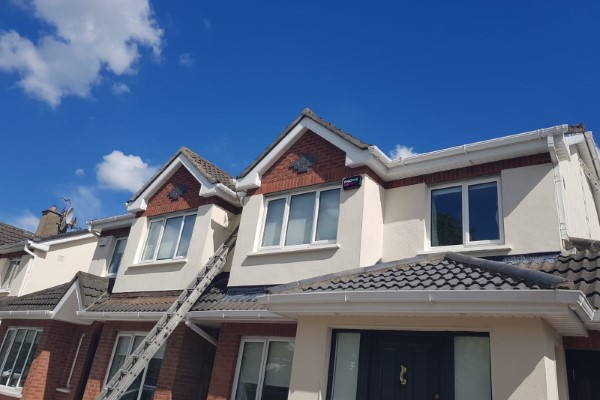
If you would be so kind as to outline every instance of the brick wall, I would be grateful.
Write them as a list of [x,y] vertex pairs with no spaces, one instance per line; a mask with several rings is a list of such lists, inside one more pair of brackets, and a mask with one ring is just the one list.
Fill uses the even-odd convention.
[[[214,355],[214,347],[181,323],[168,339],[162,363],[154,399],[159,400],[194,400],[206,397],[207,388]],[[90,373],[83,398],[85,400],[93,400],[100,392],[109,364],[117,334],[124,331],[147,332],[153,327],[154,323],[150,322],[115,321],[105,323]]]
[[[0,324],[0,338],[4,338],[9,327],[29,327],[42,328],[43,332],[26,381],[22,391],[22,398],[30,400],[43,399],[69,400],[77,398],[78,390],[82,388],[86,361],[93,350],[90,346],[95,332],[101,330],[101,324],[97,323],[90,326],[76,325],[58,321],[44,320],[5,320]],[[81,347],[71,381],[71,389],[70,393],[57,392],[56,389],[65,387],[82,332],[86,335]],[[0,395],[1,400],[13,398]]]
[[[240,209],[215,196],[212,196],[208,198],[200,197],[199,193],[201,185],[191,173],[185,167],[181,166],[157,192],[149,199],[147,207],[145,211],[138,214],[138,217],[143,216],[149,217],[174,212],[193,209],[206,204],[215,204],[226,210],[236,214],[241,213]],[[168,198],[168,194],[178,185],[184,185],[186,190],[181,197],[174,201]]]
[[[366,174],[383,187],[387,189],[423,183],[432,184],[462,179],[467,179],[489,175],[498,174],[504,169],[514,168],[547,163],[551,162],[550,155],[546,153],[509,159],[429,174],[385,182],[380,178],[368,167],[352,168],[345,166],[345,153],[340,149],[313,132],[309,131],[301,136],[263,175],[260,188],[249,191],[248,195],[259,194],[266,194],[324,183],[340,181],[345,177],[356,175]],[[317,162],[306,172],[298,172],[289,166],[306,153],[317,158]]]
[[600,350],[600,331],[590,331],[588,337],[563,337],[563,345],[566,350]]
[[244,336],[258,336],[295,337],[296,333],[296,325],[280,324],[259,324],[245,323],[241,324],[231,323],[222,324],[219,334],[219,339],[209,389],[208,400],[229,400],[231,396],[241,338]]

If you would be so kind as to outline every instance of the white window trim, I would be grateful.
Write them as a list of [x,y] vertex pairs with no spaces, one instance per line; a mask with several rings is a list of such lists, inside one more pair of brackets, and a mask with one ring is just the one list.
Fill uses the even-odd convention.
[[[262,219],[257,237],[258,241],[255,248],[258,252],[263,252],[268,253],[279,250],[284,250],[305,249],[312,246],[321,246],[329,244],[336,244],[338,240],[324,240],[316,241],[316,232],[318,220],[318,215],[320,200],[320,193],[323,192],[338,189],[340,192],[340,202],[339,206],[341,206],[341,202],[342,189],[339,184],[334,186],[328,186],[311,190],[293,191],[274,196],[265,197]],[[300,195],[309,193],[315,193],[315,202],[313,212],[313,221],[310,242],[304,244],[285,246],[285,242],[287,234],[287,224],[289,221],[289,213],[291,200],[292,196]],[[285,204],[279,245],[273,246],[262,246],[269,202],[279,199],[285,199]],[[338,235],[339,233],[339,213],[338,215]],[[340,207],[337,211],[342,211]]]
[[[127,242],[128,238],[128,236],[119,236],[121,237],[117,237],[113,238],[115,239],[112,247],[111,256],[106,265],[106,276],[110,278],[115,278],[118,274],[118,270],[122,268],[121,267],[122,262],[124,258],[122,258],[118,269],[117,268],[117,273],[111,273],[110,270],[113,258],[118,247],[118,242],[123,240]],[[145,242],[144,245],[145,247]]]
[[238,384],[240,370],[245,343],[251,342],[260,343],[264,343],[263,351],[261,359],[261,362],[257,385],[256,398],[259,399],[262,397],[262,390],[264,382],[264,378],[266,365],[266,360],[268,356],[270,342],[278,342],[295,343],[295,338],[291,337],[259,337],[249,336],[247,337],[241,337],[240,343],[232,391],[231,400],[235,400]]
[[[18,386],[21,382],[22,376],[20,376],[16,387],[12,387],[4,385],[0,385],[0,393],[15,397],[21,397],[21,393],[23,388]],[[43,335],[43,328],[32,327],[18,326],[10,326],[6,331],[4,337],[0,346],[0,351],[4,346],[5,342],[9,332],[12,330],[18,331],[16,330],[22,329],[36,331],[36,335],[34,338],[34,342],[38,335]],[[0,371],[4,371],[4,364],[5,360],[0,360]],[[27,364],[27,360],[29,360],[31,356],[31,348],[30,348],[26,359],[24,364]],[[13,343],[16,336],[16,332],[12,339],[11,348]],[[33,359],[30,360],[33,362]]]
[[[0,292],[10,292],[12,284],[14,281],[16,277],[15,273],[16,271],[20,266],[21,260],[22,262],[21,258],[12,258],[14,259],[9,259],[8,262],[2,272],[3,277],[6,273],[8,268],[10,268],[11,264],[14,263],[18,263],[14,268],[8,283],[8,287],[4,288],[0,288]],[[2,283],[1,281],[0,284]]]
[[[185,222],[185,217],[195,215],[197,220],[197,211],[191,212],[168,215],[163,215],[159,217],[153,217],[148,219],[146,233],[137,264],[151,264],[174,260],[179,260],[186,259],[188,256],[176,256],[179,248],[181,237],[185,223],[183,223],[181,224],[175,248],[174,256],[171,258],[158,260],[157,257],[163,237],[164,229],[166,220],[172,218],[183,217]],[[152,222],[163,221],[157,241],[157,245],[153,255],[152,259],[148,260],[143,259],[150,233],[150,229]],[[191,247],[191,240],[190,245]]]
[[[502,199],[502,190],[500,177],[484,178],[460,181],[456,181],[439,185],[428,186],[427,197],[426,240],[428,250],[445,251],[459,251],[468,248],[479,247],[499,246],[505,244],[504,229],[504,221]],[[462,224],[463,244],[447,246],[433,246],[431,241],[432,233],[431,219],[432,217],[432,200],[431,202],[432,191],[452,187],[461,187],[462,201]],[[468,232],[469,228],[468,187],[474,185],[488,183],[496,182],[497,193],[498,211],[499,240],[492,240],[470,241]]]

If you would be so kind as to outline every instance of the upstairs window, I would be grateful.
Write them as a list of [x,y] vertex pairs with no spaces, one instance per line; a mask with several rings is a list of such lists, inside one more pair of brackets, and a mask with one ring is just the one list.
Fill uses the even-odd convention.
[[340,197],[340,189],[336,188],[288,195],[267,200],[266,212],[261,241],[261,248],[272,248],[319,243],[328,243],[335,242],[337,237]]
[[20,259],[13,259],[15,260],[10,260],[5,270],[2,275],[2,279],[0,283],[0,289],[6,290],[10,289],[11,285],[15,278],[19,269],[20,263]]
[[124,252],[127,241],[127,238],[117,238],[115,244],[115,245],[108,270],[108,275],[116,275],[120,266],[121,262]]
[[441,246],[447,246],[500,243],[502,239],[502,218],[500,204],[500,197],[498,180],[479,182],[468,182],[456,185],[430,189],[430,238],[432,247]]
[[186,258],[191,238],[196,216],[194,213],[187,215],[181,215],[167,218],[153,219],[150,223],[148,234],[141,261],[152,261],[179,258]]

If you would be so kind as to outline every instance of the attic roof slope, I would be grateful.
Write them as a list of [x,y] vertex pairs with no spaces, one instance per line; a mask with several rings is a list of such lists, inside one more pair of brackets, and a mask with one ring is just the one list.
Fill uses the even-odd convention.
[[34,239],[35,235],[34,233],[27,231],[5,223],[0,222],[0,245],[2,245],[19,242],[30,239]]
[[297,118],[265,149],[253,162],[238,175],[238,179],[245,176],[270,152],[276,147],[279,142],[284,139],[291,130],[305,117],[310,119],[327,129],[354,145],[363,150],[368,149],[371,145],[363,141],[340,129],[333,124],[321,118],[308,108],[305,108]]

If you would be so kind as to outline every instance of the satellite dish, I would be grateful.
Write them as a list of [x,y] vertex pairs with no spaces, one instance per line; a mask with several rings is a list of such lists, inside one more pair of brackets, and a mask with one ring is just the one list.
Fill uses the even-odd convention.
[[71,225],[74,219],[75,219],[74,210],[71,206],[66,212],[65,215],[64,219],[67,225]]

